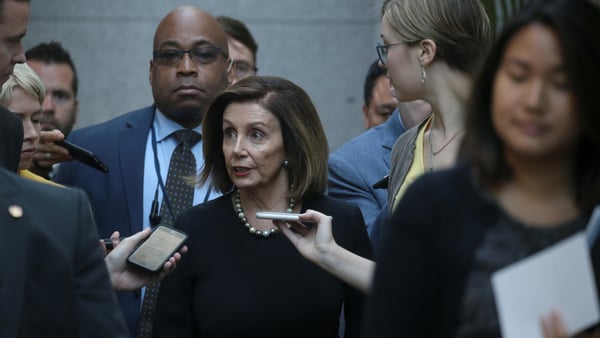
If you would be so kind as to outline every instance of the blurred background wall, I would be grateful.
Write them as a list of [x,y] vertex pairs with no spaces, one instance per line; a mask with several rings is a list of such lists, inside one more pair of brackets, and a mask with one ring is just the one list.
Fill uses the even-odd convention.
[[207,0],[200,1],[129,0],[32,0],[31,5],[31,22],[23,45],[27,49],[41,42],[58,41],[71,53],[77,68],[80,82],[79,98],[80,110],[76,128],[96,124],[134,109],[150,105],[152,100],[148,77],[149,62],[151,58],[153,33],[161,18],[174,8],[183,5],[195,5],[215,15],[227,15],[245,22],[259,44],[258,59],[259,74],[283,76],[302,86],[312,98],[320,114],[332,150],[364,130],[361,110],[363,81],[369,64],[376,59],[375,44],[378,40],[381,0]]

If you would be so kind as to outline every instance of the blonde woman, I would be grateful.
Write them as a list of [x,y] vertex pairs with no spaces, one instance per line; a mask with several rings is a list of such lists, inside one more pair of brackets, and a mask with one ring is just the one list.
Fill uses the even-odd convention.
[[27,64],[15,64],[13,73],[3,85],[0,94],[0,105],[4,106],[20,118],[23,124],[24,135],[19,166],[19,175],[26,178],[48,184],[61,186],[33,173],[28,170],[39,142],[40,132],[41,129],[40,120],[42,112],[42,107],[46,92],[45,88],[39,77],[35,73]]
[[[444,168],[454,164],[463,129],[463,117],[471,86],[471,76],[485,52],[490,35],[489,20],[479,0],[386,0],[382,10],[381,35],[383,43],[376,46],[381,65],[386,68],[397,99],[402,102],[423,99],[431,104],[433,115],[418,126],[404,133],[395,144],[392,155],[388,204],[391,208],[400,197],[406,187],[415,179],[428,171]],[[303,236],[286,229],[282,229],[303,255],[323,268],[364,292],[369,292],[375,263],[338,246],[326,221],[324,226],[315,227],[311,232]],[[304,221],[318,222],[324,220],[316,213],[305,216]],[[384,224],[375,222],[374,228]],[[373,229],[373,233],[381,233],[379,229]]]

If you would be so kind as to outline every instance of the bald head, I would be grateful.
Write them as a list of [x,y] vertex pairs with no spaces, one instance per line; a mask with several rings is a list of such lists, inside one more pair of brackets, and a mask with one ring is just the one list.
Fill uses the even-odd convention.
[[[185,6],[176,9],[169,13],[159,24],[156,30],[153,43],[154,57],[150,64],[150,79],[154,100],[157,108],[170,119],[187,128],[191,128],[200,124],[204,114],[218,93],[224,89],[227,84],[228,48],[226,34],[219,22],[212,16],[206,12],[195,7]],[[175,59],[167,57],[157,58],[158,53],[163,56],[172,54],[179,55]]]
[[228,54],[227,43],[227,35],[222,27],[215,17],[204,11],[196,7],[190,6],[183,6],[175,9],[166,15],[159,24],[154,35],[153,46],[155,50],[161,48],[164,44],[169,42],[170,36],[172,31],[177,31],[180,38],[185,38],[185,35],[198,34],[205,37],[208,42],[221,49]]

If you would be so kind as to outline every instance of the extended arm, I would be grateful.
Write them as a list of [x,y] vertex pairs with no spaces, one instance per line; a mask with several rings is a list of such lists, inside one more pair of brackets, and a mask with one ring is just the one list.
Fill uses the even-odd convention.
[[332,235],[332,230],[331,217],[313,210],[308,210],[300,216],[302,221],[308,223],[316,223],[311,227],[306,227],[301,224],[294,224],[295,228],[304,229],[304,231],[294,231],[289,228],[286,223],[277,223],[281,230],[290,240],[304,257],[318,265],[330,273],[356,288],[366,293],[370,290],[375,263],[368,259],[364,258],[349,251],[338,245]]

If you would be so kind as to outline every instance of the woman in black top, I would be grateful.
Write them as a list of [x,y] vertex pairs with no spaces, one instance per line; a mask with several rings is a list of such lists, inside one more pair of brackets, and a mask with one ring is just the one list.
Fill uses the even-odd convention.
[[[467,114],[465,139],[462,148],[463,165],[451,170],[425,176],[410,187],[392,218],[377,265],[369,302],[366,331],[370,337],[501,337],[491,280],[492,273],[584,229],[594,206],[600,203],[600,123],[597,97],[600,90],[600,42],[596,32],[600,31],[600,10],[585,0],[554,0],[541,2],[534,0],[500,36],[487,59],[474,86],[473,102]],[[599,246],[597,242],[591,255],[597,276],[600,271]],[[557,318],[540,313],[545,329],[555,327]],[[564,332],[547,332],[547,337],[564,336]]]
[[361,213],[358,208],[325,196],[328,148],[326,138],[317,113],[307,94],[299,87],[289,81],[274,77],[248,77],[226,90],[215,99],[203,122],[205,166],[199,181],[209,181],[225,195],[213,201],[193,208],[179,215],[176,226],[187,232],[189,252],[176,271],[161,283],[153,332],[155,337],[337,337],[342,304],[345,316],[345,337],[357,337],[359,330],[363,297],[361,293],[304,259],[271,220],[257,219],[255,213],[259,211],[301,212],[309,208],[319,210],[334,216],[334,233],[340,245],[357,254],[370,257],[370,247]]

